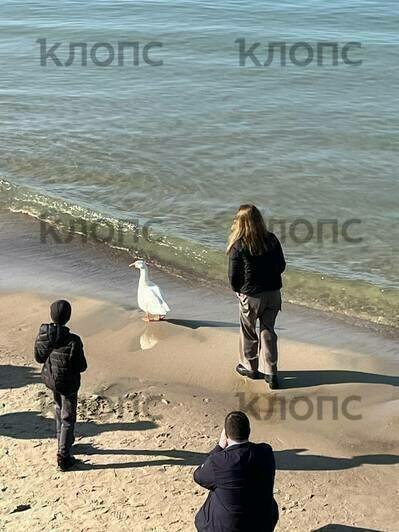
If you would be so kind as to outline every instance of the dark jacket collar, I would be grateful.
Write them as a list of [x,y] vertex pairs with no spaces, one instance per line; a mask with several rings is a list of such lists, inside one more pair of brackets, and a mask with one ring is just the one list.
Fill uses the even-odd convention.
[[225,451],[228,451],[243,447],[246,447],[251,445],[253,444],[249,441],[246,442],[234,444],[230,446],[225,448]]

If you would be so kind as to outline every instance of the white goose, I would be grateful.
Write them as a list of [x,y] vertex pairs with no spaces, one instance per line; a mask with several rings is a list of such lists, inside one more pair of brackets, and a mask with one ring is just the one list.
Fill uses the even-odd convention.
[[166,314],[170,309],[164,298],[160,289],[157,285],[149,280],[148,268],[144,260],[138,260],[128,266],[130,267],[134,266],[140,270],[140,274],[137,297],[139,306],[145,313],[144,321],[158,321],[164,319]]

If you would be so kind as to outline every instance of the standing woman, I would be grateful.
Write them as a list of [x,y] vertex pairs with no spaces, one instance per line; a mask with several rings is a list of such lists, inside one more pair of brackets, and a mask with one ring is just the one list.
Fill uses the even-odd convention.
[[[276,317],[281,308],[281,294],[280,290],[282,286],[281,274],[285,269],[286,264],[280,242],[276,236],[267,230],[263,217],[255,205],[245,204],[240,206],[232,226],[228,242],[227,251],[229,258],[229,277],[231,286],[239,299],[240,317],[240,361],[236,369],[239,374],[254,379],[259,378],[261,373],[265,374],[265,379],[272,390],[278,388],[277,369],[277,336],[274,329]],[[259,338],[256,328],[259,319]]]

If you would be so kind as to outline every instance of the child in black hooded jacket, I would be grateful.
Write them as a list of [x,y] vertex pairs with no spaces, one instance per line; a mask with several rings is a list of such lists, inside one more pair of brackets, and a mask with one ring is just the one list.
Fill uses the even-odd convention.
[[71,304],[63,299],[53,302],[50,308],[52,323],[41,325],[35,342],[34,355],[37,362],[43,364],[42,379],[46,386],[53,391],[56,408],[56,425],[58,445],[57,462],[60,469],[65,470],[73,466],[76,461],[71,455],[71,448],[74,442],[74,431],[76,420],[78,392],[81,380],[79,375],[87,369],[87,364],[84,353],[83,345],[80,337],[70,332],[69,328],[65,326],[71,315]]

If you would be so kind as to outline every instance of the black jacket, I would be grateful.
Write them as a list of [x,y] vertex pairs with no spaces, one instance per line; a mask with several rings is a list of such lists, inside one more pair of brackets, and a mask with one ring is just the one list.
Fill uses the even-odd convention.
[[242,444],[232,445],[224,450],[218,445],[211,453],[203,465],[195,470],[194,479],[198,484],[210,490],[207,500],[197,514],[195,520],[196,527],[199,532],[271,532],[278,520],[278,510],[277,505],[273,498],[273,492],[275,472],[275,461],[273,451],[269,445],[264,443],[258,444],[248,442]]
[[87,364],[84,353],[83,345],[80,337],[70,332],[68,327],[51,323],[53,324],[42,324],[35,342],[34,355],[37,362],[43,364],[42,375],[43,380],[47,387],[63,395],[68,395],[77,392],[81,384],[80,373],[87,369]]
[[280,289],[282,286],[281,274],[285,269],[286,264],[280,242],[276,236],[272,233],[268,233],[268,237],[266,242],[267,248],[267,252],[258,256],[252,255],[244,247],[240,240],[236,242],[230,251],[229,258],[229,278],[232,289],[236,292],[247,295],[251,295],[266,291],[272,291]]

